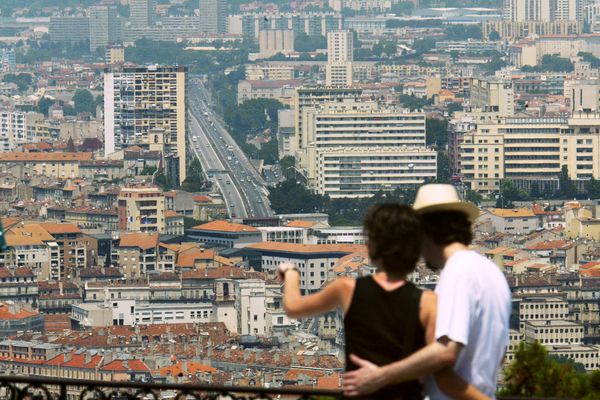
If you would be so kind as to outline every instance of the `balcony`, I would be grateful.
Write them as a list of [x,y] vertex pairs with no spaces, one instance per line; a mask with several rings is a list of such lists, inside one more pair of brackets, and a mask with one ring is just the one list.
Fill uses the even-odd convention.
[[52,400],[91,399],[115,400],[130,399],[154,399],[158,400],[165,399],[223,400],[230,399],[306,399],[333,400],[341,397],[341,392],[330,390],[317,390],[286,388],[235,387],[188,384],[173,384],[149,383],[130,381],[102,381],[75,379],[60,379],[48,377],[25,377],[18,375],[5,375],[0,377],[0,399],[39,399]]

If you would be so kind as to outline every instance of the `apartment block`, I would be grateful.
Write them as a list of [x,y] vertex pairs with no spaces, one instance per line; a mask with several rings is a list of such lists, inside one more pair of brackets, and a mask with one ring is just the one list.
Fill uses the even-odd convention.
[[547,320],[545,321],[526,321],[523,329],[524,335],[526,341],[537,341],[544,345],[558,345],[583,344],[584,330],[583,325],[578,323],[565,320]]
[[302,116],[304,108],[311,107],[330,102],[342,101],[345,99],[357,99],[361,96],[363,92],[361,88],[337,87],[318,87],[302,87],[297,89],[294,100],[295,149],[300,149],[306,145],[306,141],[304,137]]
[[112,5],[96,5],[89,8],[89,39],[90,51],[94,52],[99,48],[106,48],[108,45],[122,42],[122,22],[118,14],[117,6]]
[[337,197],[367,197],[380,190],[392,190],[397,187],[415,187],[427,178],[435,178],[436,168],[436,152],[425,148],[425,115],[421,112],[414,112],[383,106],[375,102],[361,102],[353,100],[343,100],[304,108],[302,117],[304,132],[300,146],[302,153],[298,163],[306,173],[310,183],[319,193]]
[[475,78],[471,78],[469,84],[469,89],[470,93],[469,102],[471,106],[485,111],[498,113],[498,115],[506,117],[514,114],[514,90],[511,81],[501,81],[489,79]]
[[0,152],[9,152],[15,150],[16,147],[27,142],[27,134],[26,113],[19,111],[2,110],[4,111],[0,111]]
[[78,43],[85,42],[90,40],[90,18],[87,16],[50,16],[49,31],[50,40],[54,42],[59,42]]
[[67,179],[78,178],[80,175],[79,166],[81,161],[88,161],[92,159],[92,153],[86,152],[73,153],[71,152],[37,153],[33,152],[8,152],[6,153],[0,153],[0,165],[9,168],[13,168],[12,174],[21,178],[25,178],[32,174],[61,179]]
[[138,146],[153,150],[161,150],[166,173],[179,183],[183,182],[186,177],[185,139],[186,127],[186,67],[162,67],[153,66],[148,67],[113,69],[104,70],[104,101],[105,151],[106,155],[131,146]]
[[508,118],[497,124],[480,124],[474,132],[465,133],[461,146],[460,167],[464,180],[475,190],[485,193],[491,193],[499,190],[500,180],[509,179],[528,190],[535,186],[540,192],[556,189],[558,182],[558,177],[563,166],[567,167],[571,180],[586,180],[593,177],[597,180],[600,176],[600,117],[595,114],[578,114],[569,119],[527,118]]
[[268,30],[261,30],[259,34],[259,50],[260,58],[266,58],[271,57],[279,53],[286,54],[290,53],[294,51],[294,30],[274,30],[270,29]]
[[166,225],[165,218],[165,197],[161,190],[155,187],[148,187],[141,186],[137,187],[127,187],[122,189],[118,197],[119,229],[133,232],[165,232]]
[[348,86],[352,85],[353,81],[352,75],[353,71],[352,65],[353,59],[353,33],[350,31],[338,30],[340,31],[331,31],[327,33],[327,40],[328,60],[326,66],[326,86]]
[[226,0],[200,0],[199,5],[199,13],[201,21],[202,32],[206,33],[215,34],[227,33],[227,4]]
[[129,21],[132,26],[137,27],[146,27],[154,25],[156,22],[157,17],[156,14],[156,0],[129,0],[130,12]]
[[240,33],[248,37],[258,39],[261,30],[274,29],[291,29],[295,35],[305,34],[313,36],[318,35],[326,36],[329,31],[342,29],[342,19],[341,15],[337,13],[297,12],[291,13],[249,13],[233,16],[229,19],[229,33]]

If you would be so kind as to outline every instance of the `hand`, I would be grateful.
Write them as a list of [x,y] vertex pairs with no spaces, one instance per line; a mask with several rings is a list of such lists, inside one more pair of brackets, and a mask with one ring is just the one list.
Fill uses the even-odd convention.
[[297,270],[297,267],[291,262],[287,261],[280,264],[277,269],[277,274],[280,281],[283,282],[285,281],[285,275],[287,271],[293,270]]
[[353,354],[350,354],[349,358],[355,365],[359,366],[359,369],[348,372],[345,373],[343,377],[343,390],[345,396],[353,396],[366,395],[374,392],[384,386],[382,371],[380,367],[366,360],[364,360]]

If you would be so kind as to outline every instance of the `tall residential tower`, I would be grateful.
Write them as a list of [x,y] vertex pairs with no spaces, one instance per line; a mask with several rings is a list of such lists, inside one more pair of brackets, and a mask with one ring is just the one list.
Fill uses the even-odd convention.
[[105,155],[134,145],[152,150],[162,151],[164,173],[174,181],[181,183],[186,177],[185,137],[186,133],[186,67],[164,67],[151,66],[145,67],[114,69],[105,69],[104,82]]

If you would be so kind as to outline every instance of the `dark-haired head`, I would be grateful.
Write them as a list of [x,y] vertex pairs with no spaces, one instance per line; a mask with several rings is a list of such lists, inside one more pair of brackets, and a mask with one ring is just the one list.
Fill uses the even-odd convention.
[[472,237],[471,225],[466,214],[454,211],[444,211],[440,212],[428,213],[421,215],[422,228],[425,235],[437,246],[444,247],[453,243],[460,243],[467,246],[471,243],[473,236]]
[[398,277],[404,277],[413,271],[420,256],[422,232],[419,218],[411,207],[398,204],[380,204],[370,208],[364,218],[364,232],[368,241],[369,257],[375,264],[391,276]]

